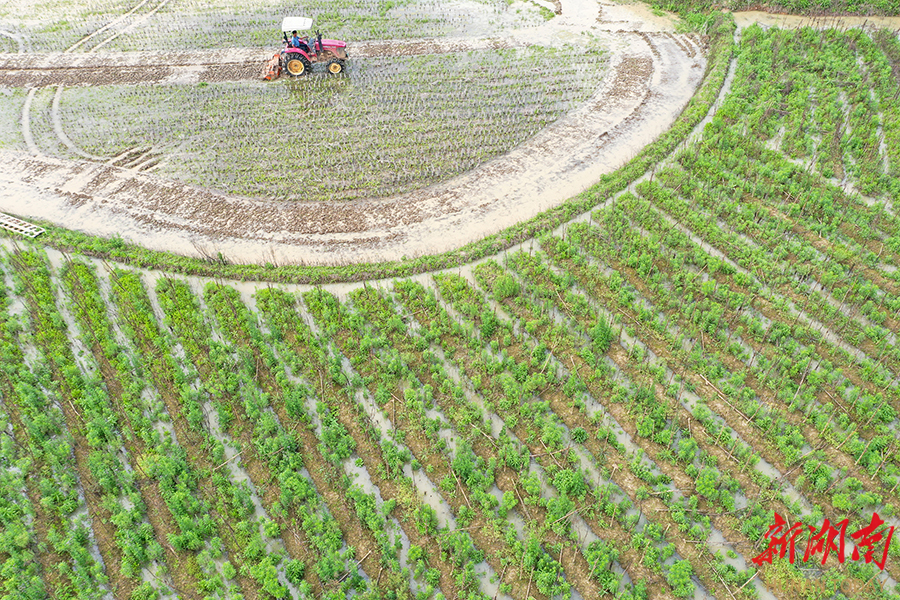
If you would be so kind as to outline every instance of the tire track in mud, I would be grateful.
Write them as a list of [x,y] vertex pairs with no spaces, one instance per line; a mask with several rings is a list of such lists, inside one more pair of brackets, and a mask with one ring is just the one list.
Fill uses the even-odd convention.
[[[84,159],[104,162],[107,158],[90,154],[78,148],[65,133],[59,114],[60,99],[65,86],[64,82],[57,82],[57,87],[51,107],[49,116],[53,126],[53,130],[59,141],[75,155]],[[80,46],[97,35],[116,26],[126,20],[146,4],[150,0],[142,0],[135,7],[97,30],[87,35],[64,51],[63,55],[71,54]],[[40,86],[31,81],[28,99],[23,107],[22,120],[22,132],[30,151],[34,154],[41,154],[30,132],[30,109],[35,90]],[[99,48],[115,39],[155,14],[171,0],[161,0],[158,4],[145,14],[140,15],[136,20],[88,50],[87,54],[94,53]],[[117,70],[114,66],[107,68],[109,72],[116,74]],[[2,83],[2,70],[0,70],[0,83]],[[51,73],[55,71],[57,67],[53,65]],[[20,56],[23,48],[20,43]]]
[[[45,87],[54,85],[79,86],[184,83],[260,80],[262,67],[272,54],[272,49],[246,48],[234,48],[216,51],[140,52],[113,52],[94,54],[52,53],[32,54],[0,54],[0,84],[9,87]],[[352,44],[351,58],[373,58],[455,53],[483,50],[494,50],[524,47],[530,44],[511,38],[451,38],[441,39],[369,41]]]
[[[120,16],[93,32],[87,35],[64,51],[66,53],[71,53],[80,46],[90,40],[94,37],[113,27],[133,14],[146,4],[150,0],[142,0],[137,5],[127,12]],[[95,50],[102,45],[110,41],[120,34],[114,34],[114,35],[96,46],[87,52]],[[163,0],[158,7],[162,7],[169,0]]]

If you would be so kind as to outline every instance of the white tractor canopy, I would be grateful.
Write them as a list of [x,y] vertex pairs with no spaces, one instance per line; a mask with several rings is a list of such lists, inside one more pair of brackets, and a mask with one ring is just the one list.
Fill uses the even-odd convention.
[[290,32],[295,30],[300,31],[309,29],[312,27],[313,19],[306,17],[284,17],[281,29],[284,32]]

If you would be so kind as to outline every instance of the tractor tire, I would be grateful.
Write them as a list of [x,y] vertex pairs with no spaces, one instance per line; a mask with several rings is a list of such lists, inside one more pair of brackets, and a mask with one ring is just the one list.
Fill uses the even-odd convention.
[[332,60],[327,63],[327,69],[330,74],[337,75],[343,72],[345,67],[343,61],[337,60]]
[[299,54],[295,54],[288,58],[285,65],[285,69],[290,76],[297,77],[305,75],[309,73],[311,69],[311,65],[308,59]]

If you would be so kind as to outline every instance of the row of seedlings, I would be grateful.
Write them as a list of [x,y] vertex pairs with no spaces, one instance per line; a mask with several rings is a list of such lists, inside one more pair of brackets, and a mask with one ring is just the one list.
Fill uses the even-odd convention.
[[[850,415],[855,418],[865,432],[874,419],[891,421],[895,418],[889,406],[874,396],[862,396],[866,404],[859,404],[851,414],[844,411],[842,428],[832,423],[834,405],[841,402],[827,390],[837,388],[837,392],[852,394],[841,374],[809,352],[805,356],[792,353],[803,349],[782,332],[774,339],[759,338],[753,334],[745,339],[744,348],[749,348],[757,365],[755,377],[759,377],[765,385],[755,384],[762,398],[767,398],[766,387],[780,390],[775,401],[781,403],[786,412],[792,408],[803,413],[793,416],[793,422],[803,429],[807,438],[813,440],[818,437],[806,422],[812,416],[818,429],[833,430],[825,444],[838,449],[848,441],[856,442],[849,447],[865,452],[867,448],[886,450],[882,446],[891,444],[893,439],[892,431],[877,421],[872,433],[863,433],[864,437],[858,439],[852,431],[847,431]],[[743,303],[748,298],[732,293],[726,285],[718,289],[714,284],[703,284],[695,280],[692,284],[679,286],[693,288],[693,296],[714,305],[729,297],[732,302]],[[856,468],[862,458],[833,456],[829,460],[838,460],[846,476],[849,471],[855,481],[869,479],[867,475]],[[872,464],[875,476],[883,466],[887,485],[894,478],[892,466],[885,463],[891,453],[889,447],[885,453],[870,456],[868,463],[877,456],[877,464]],[[746,363],[750,355],[733,341],[724,355],[732,354],[735,359],[744,354]],[[749,330],[763,332],[762,325],[742,316],[741,321]],[[733,322],[739,317],[733,312],[736,307],[729,307],[718,312]],[[812,482],[827,475],[823,472],[812,476],[813,465],[805,463],[804,467]],[[669,298],[667,302],[670,308],[685,303],[684,299]],[[839,482],[829,477],[816,485],[826,487]],[[858,499],[878,504],[877,496],[862,495]],[[724,326],[718,330],[728,332],[729,339],[734,331]],[[824,442],[817,441],[811,442],[819,446]],[[667,292],[661,291],[656,294],[665,296]],[[773,342],[766,348],[766,342]],[[738,369],[750,367],[743,365]]]
[[[291,382],[284,364],[266,343],[253,315],[242,302],[237,291],[224,285],[211,284],[206,287],[205,299],[220,326],[219,330],[238,351],[248,382],[253,380],[261,391],[264,404],[255,408],[253,412],[265,410],[284,427],[293,421],[306,420],[313,424],[313,419],[304,407],[304,396],[315,402],[320,429],[318,441],[314,429],[307,425],[301,435],[305,448],[319,447],[319,455],[309,452],[304,455],[311,475],[324,494],[332,512],[343,526],[347,543],[355,548],[359,564],[368,575],[376,578],[375,588],[396,590],[404,596],[408,594],[399,560],[397,542],[384,515],[380,513],[375,494],[352,482],[343,464],[354,452],[355,442],[343,427],[338,424],[310,388],[310,382]],[[204,340],[201,333],[196,339]]]
[[[185,453],[168,427],[169,418],[157,391],[150,388],[148,371],[141,353],[129,348],[125,332],[142,325],[130,318],[127,312],[115,313],[108,297],[112,292],[105,292],[94,268],[80,261],[72,261],[63,266],[62,277],[85,346],[92,354],[110,398],[110,404],[121,428],[121,440],[136,470],[136,482],[151,530],[152,538],[149,548],[162,544],[170,580],[169,587],[185,598],[199,598],[201,594],[225,593],[225,581],[231,574],[227,567],[221,575],[213,562],[222,554],[221,542],[216,540],[215,529],[204,504],[197,501],[196,477]],[[140,283],[134,276],[117,279],[117,293],[120,298],[127,295],[125,288]]]
[[[797,327],[797,321],[809,305],[805,302],[792,310],[779,296],[775,296],[764,286],[759,286],[751,274],[738,271],[721,262],[711,259],[722,267],[710,269],[710,281],[698,284],[704,294],[715,295],[718,285],[727,284],[721,293],[730,296],[732,301],[746,300],[746,312],[743,305],[735,307],[740,317],[740,326],[758,337],[761,343],[771,342],[769,351],[760,355],[753,353],[753,359],[763,381],[769,378],[782,379],[787,377],[796,381],[798,385],[787,404],[808,404],[808,394],[817,394],[823,398],[822,404],[840,403],[828,389],[835,385],[847,394],[846,400],[855,405],[856,416],[848,412],[848,418],[863,419],[862,432],[871,426],[877,435],[889,433],[885,429],[896,417],[897,404],[896,389],[890,383],[892,379],[889,374],[878,371],[877,364],[869,361],[856,366],[819,333],[804,325]],[[687,264],[689,269],[693,261],[687,259],[697,253],[697,264],[706,265],[705,254],[696,243],[652,211],[640,209],[642,226],[666,239],[676,252],[685,256],[677,264]],[[670,213],[682,219],[689,204],[670,190],[661,190],[651,183],[641,189],[642,193]],[[709,232],[709,226],[691,221],[691,225],[707,236],[717,235]],[[884,476],[896,480],[896,470],[892,468]],[[780,346],[787,356],[775,358]],[[759,318],[753,318],[751,310],[761,311]],[[890,489],[894,484],[889,479],[884,482]],[[804,383],[808,386],[806,391],[799,392]],[[852,385],[841,382],[846,378]],[[870,442],[872,434],[865,434]]]
[[[266,347],[274,347],[295,376],[301,376],[314,386],[317,397],[351,436],[356,446],[357,455],[382,496],[389,499],[383,508],[384,513],[404,524],[404,530],[410,542],[408,560],[414,572],[413,576],[440,590],[445,597],[479,597],[479,582],[467,568],[467,564],[484,558],[476,549],[468,531],[442,526],[436,509],[421,497],[421,490],[407,471],[412,455],[403,443],[389,440],[377,425],[374,418],[363,408],[339,358],[329,353],[300,313],[296,298],[280,290],[268,289],[257,292],[257,306],[271,334],[263,338],[259,353]],[[289,405],[283,418],[293,419]]]
[[[162,310],[158,314],[139,274],[115,269],[111,277],[113,297],[123,328],[147,369],[147,375],[157,389],[171,423],[174,438],[181,450],[176,456],[184,462],[185,471],[175,483],[182,485],[183,478],[194,487],[190,496],[180,492],[174,497],[186,501],[191,498],[190,509],[201,510],[213,527],[205,535],[213,535],[210,545],[222,576],[218,582],[251,597],[283,596],[288,590],[275,569],[283,557],[276,551],[270,551],[257,522],[253,491],[245,481],[237,483],[237,469],[231,464],[237,455],[229,456],[229,448],[212,432],[217,419],[227,423],[227,414],[220,405],[208,413],[204,405],[207,391],[202,385],[195,385],[195,374],[180,366],[178,356],[184,357],[185,352],[156,319],[162,318]],[[329,519],[319,508],[315,489],[297,476],[292,490],[305,510],[298,511],[305,523],[323,533],[323,540],[333,539]],[[284,576],[303,593],[321,593],[321,589],[312,589],[316,579],[303,580],[304,564],[287,563]],[[332,559],[333,553],[323,553],[323,557]],[[194,539],[194,544],[201,547],[202,541]],[[267,530],[278,529],[270,524]]]
[[[863,31],[764,30],[759,27],[750,27],[742,35],[741,60],[749,66],[744,85],[752,84],[754,92],[746,97],[747,103],[762,100],[745,112],[751,132],[763,138],[773,137],[780,126],[785,128],[780,148],[793,156],[817,152],[821,172],[827,176],[851,174],[864,194],[880,194],[890,188],[885,174],[878,132],[882,116],[880,103],[872,91],[868,75],[863,71],[857,45],[872,41]],[[807,110],[811,110],[809,131],[794,120],[804,118]],[[798,137],[804,142],[799,148]]]
[[[515,361],[505,352],[500,352],[498,340],[511,335],[511,329],[496,319],[491,311],[471,297],[463,301],[463,309],[477,317],[477,327],[464,327],[454,320],[433,294],[416,282],[397,282],[396,287],[400,302],[434,341],[439,344],[447,358],[468,380],[483,399],[485,409],[496,413],[513,436],[525,444],[529,455],[547,473],[558,494],[556,498],[533,497],[532,502],[546,504],[548,515],[562,513],[544,522],[552,527],[562,515],[567,519],[576,514],[596,533],[603,536],[617,550],[634,586],[630,592],[639,597],[668,593],[667,581],[658,575],[659,563],[674,554],[674,547],[666,543],[660,529],[645,528],[651,535],[632,536],[632,532],[641,520],[641,512],[630,510],[633,504],[614,469],[601,469],[596,484],[592,485],[595,478],[579,469],[579,457],[572,452],[571,445],[583,442],[587,432],[574,430],[567,436],[567,429],[548,408],[546,402],[528,400],[537,393],[546,394],[557,380],[556,374],[546,369],[549,357],[546,348],[528,356],[528,361]],[[437,279],[443,283],[442,293],[447,293],[452,285],[460,293],[462,280],[444,274]],[[540,490],[533,481],[526,481],[526,489]],[[572,526],[568,523],[563,523],[563,531]],[[589,547],[586,556],[594,553]],[[602,550],[603,545],[592,550]]]
[[[841,239],[833,243],[823,237],[814,219],[809,219],[803,226],[781,211],[800,212],[792,205],[773,207],[765,201],[771,196],[790,200],[798,182],[813,183],[814,179],[803,175],[799,168],[786,168],[792,178],[782,184],[771,184],[773,160],[766,160],[761,154],[741,163],[702,152],[696,156],[680,155],[680,163],[686,173],[667,172],[669,182],[688,179],[690,183],[683,193],[690,193],[701,200],[696,218],[711,220],[726,228],[719,236],[733,242],[735,259],[741,264],[754,264],[764,268],[767,283],[791,298],[806,299],[814,313],[830,326],[837,322],[845,338],[868,354],[880,357],[897,368],[894,331],[900,322],[895,316],[900,309],[897,299],[898,284],[885,276],[878,267],[863,264],[864,257],[879,258],[867,251],[855,256]],[[831,199],[809,191],[803,203],[812,209],[816,202],[829,203]],[[736,133],[727,129],[719,139],[728,138],[738,141]],[[852,308],[861,313],[854,318]],[[833,188],[831,195],[839,195]]]
[[[592,368],[609,347],[610,333],[602,319],[596,323],[591,334],[575,340],[565,326],[554,324],[549,316],[533,310],[526,314],[526,296],[522,295],[514,278],[500,272],[497,263],[488,262],[476,266],[474,273],[476,279],[508,308],[526,328],[526,334],[521,337],[514,335],[501,343],[517,360],[527,357],[532,348],[540,344],[561,356],[568,356],[570,365],[575,368],[575,357],[584,354]],[[655,511],[654,520],[666,524],[666,531],[676,524],[665,510],[666,502],[672,502],[674,494],[668,487],[674,483],[671,475],[654,462],[647,463],[624,456],[629,466],[630,473],[614,472],[625,482],[622,486],[639,499],[641,509]],[[719,593],[727,588],[726,582],[711,567],[697,555],[697,547],[675,537],[667,554],[677,551],[683,558],[668,566],[666,576],[669,581],[683,581],[679,586],[673,585],[680,596],[694,588],[683,576],[696,569],[704,587],[717,589]],[[574,422],[572,397],[585,390],[583,381],[577,377],[569,379],[569,385],[561,391],[551,387],[541,392],[540,397],[548,402],[553,413],[568,420],[566,427],[579,427]],[[614,397],[632,396],[633,405],[648,416],[651,422],[664,421],[665,415],[661,405],[655,400],[652,391],[639,387],[632,395],[622,387]],[[533,334],[540,334],[542,338],[535,342],[528,342],[527,338]],[[461,289],[467,289],[470,298],[473,291],[468,284],[461,282]],[[625,415],[612,413],[621,424]],[[709,519],[705,519],[705,525],[698,530],[710,529]],[[657,488],[651,495],[647,484]],[[626,421],[623,425],[632,436],[637,432],[628,430]],[[483,309],[480,315],[487,315]]]
[[[615,363],[614,372],[624,373],[648,391],[634,395],[629,411],[610,402],[606,407],[617,415],[646,451],[677,484],[677,488],[693,491],[687,513],[707,515],[716,527],[734,541],[728,544],[749,554],[761,538],[772,518],[771,510],[786,512],[786,501],[781,500],[770,477],[752,469],[759,458],[755,451],[710,411],[703,398],[684,393],[685,385],[695,387],[681,366],[680,377],[670,369],[685,359],[677,351],[682,347],[661,345],[654,330],[656,314],[643,305],[630,306],[622,301],[615,284],[604,286],[568,264],[563,264],[564,275],[557,275],[537,257],[519,253],[510,258],[510,265],[526,279],[544,302],[553,303],[579,326],[570,329],[588,331],[598,317],[598,312],[584,296],[569,289],[577,278],[592,295],[599,289],[613,291],[596,297],[604,306],[613,306],[629,323],[628,330],[639,328],[642,342],[631,342],[630,348],[615,347],[608,353]],[[605,381],[589,373],[585,377],[587,388],[599,394],[605,385],[604,395],[615,399],[628,396],[607,373]],[[726,580],[744,586],[752,574],[721,563],[715,566]],[[547,239],[544,247],[554,246],[555,261],[564,263],[575,255],[562,240]],[[679,514],[677,521],[680,529],[694,537],[707,538],[703,527],[693,526]],[[704,396],[717,390],[711,381],[700,379],[696,391]],[[619,336],[623,341],[634,336],[621,330]],[[684,396],[694,396],[693,405],[683,400]],[[747,438],[757,443],[758,437]],[[586,354],[582,358],[594,358]]]
[[[20,251],[10,256],[10,264],[27,309],[34,342],[47,369],[48,380],[43,385],[58,395],[58,404],[64,416],[84,499],[91,522],[91,528],[112,593],[128,597],[141,586],[152,589],[149,583],[142,583],[141,567],[152,558],[146,551],[150,540],[142,504],[134,502],[141,497],[135,483],[135,472],[129,463],[134,459],[124,454],[118,420],[108,418],[112,411],[109,398],[93,366],[89,367],[84,361],[77,362],[72,346],[75,335],[73,327],[57,305],[57,292],[45,257],[35,251]],[[150,552],[159,558],[161,549],[157,547]]]
[[[797,425],[764,407],[757,393],[768,403],[771,396],[764,387],[755,385],[752,374],[747,382],[746,366],[738,360],[725,360],[725,366],[716,358],[729,352],[716,353],[728,343],[732,333],[723,327],[719,335],[707,333],[704,344],[710,351],[697,354],[695,347],[688,352],[679,352],[685,339],[671,335],[662,319],[657,320],[642,304],[629,307],[631,301],[621,279],[607,278],[597,269],[585,268],[583,257],[579,260],[571,245],[561,248],[559,242],[544,247],[553,249],[554,260],[562,263],[562,268],[574,275],[589,288],[609,302],[618,302],[636,323],[646,323],[650,346],[654,352],[667,357],[674,357],[697,372],[682,375],[688,384],[704,391],[709,405],[720,414],[729,416],[727,423],[745,439],[752,441],[763,456],[788,476],[794,473],[793,480],[801,485],[805,478],[798,480],[796,462],[804,445]],[[690,319],[703,318],[704,308],[682,299],[680,305],[688,309],[688,318],[680,317],[672,303],[664,303],[669,318],[677,318],[679,327],[697,338],[703,350],[703,332]],[[568,231],[577,245],[590,248],[613,226],[602,230]],[[805,457],[805,471],[814,478],[830,476],[831,470],[811,451]],[[755,444],[766,430],[771,438],[782,444],[783,456],[766,450],[766,444]],[[637,286],[644,280],[655,281],[658,277],[653,273],[633,274]],[[630,253],[620,247],[617,251],[603,253],[604,259]],[[817,501],[825,508],[831,508],[826,498],[818,497]],[[657,247],[643,256],[659,255]],[[736,342],[730,342],[729,351],[735,351]],[[620,265],[620,272],[628,274],[628,268]],[[821,516],[821,509],[811,513]],[[827,420],[823,419],[822,425],[827,426]],[[701,327],[708,324],[700,320]],[[683,284],[679,279],[675,286]],[[825,485],[833,481],[827,478]],[[840,439],[833,444],[839,446]],[[870,501],[878,498],[869,496]]]
[[[880,326],[873,327],[860,318],[852,318],[843,313],[852,312],[845,301],[852,288],[849,282],[845,288],[835,290],[844,292],[840,301],[834,299],[822,300],[821,295],[802,285],[775,285],[783,293],[776,296],[768,285],[762,285],[763,293],[771,298],[774,304],[785,305],[789,302],[804,315],[807,322],[812,322],[809,314],[821,319],[817,328],[823,331],[822,337],[836,346],[839,354],[851,353],[856,357],[853,377],[861,377],[865,385],[877,388],[884,387],[896,407],[898,399],[895,387],[890,382],[895,378],[885,365],[896,370],[896,336]],[[694,212],[688,217],[684,212],[694,205],[701,194],[685,174],[670,170],[660,174],[659,180],[667,185],[661,189],[656,183],[643,185],[639,191],[659,208],[690,227],[719,249],[726,245],[743,250],[751,248],[734,234],[722,230],[714,221]],[[740,262],[744,265],[753,265],[752,272],[744,273],[752,280],[769,283],[773,267],[766,267],[763,257],[765,249],[755,248],[745,254],[750,260]],[[889,317],[882,310],[878,319],[893,324],[896,320],[894,306],[885,306],[895,314]],[[877,347],[868,342],[859,343],[864,334],[862,328],[878,342]],[[877,289],[868,281],[863,281],[860,286],[868,289],[867,293],[876,293]],[[887,302],[895,303],[890,294],[882,294]],[[847,340],[862,350],[846,345],[843,340]],[[789,278],[801,278],[800,274],[792,273]],[[683,197],[674,192],[676,188]]]
[[[756,381],[775,365],[788,369],[792,363],[785,359],[768,361],[757,346],[749,351],[740,347],[747,342],[734,335],[735,331],[723,323],[721,306],[729,305],[725,313],[731,313],[746,303],[748,297],[729,293],[724,286],[720,295],[711,302],[705,295],[715,293],[715,288],[701,283],[699,276],[690,294],[676,301],[661,302],[670,316],[679,315],[679,308],[685,315],[679,325],[709,350],[699,355],[690,353],[691,365],[702,374],[689,379],[690,384],[706,388],[721,414],[732,413],[731,425],[747,439],[753,439],[751,426],[758,427],[778,443],[780,455],[765,451],[766,444],[755,445],[764,456],[784,472],[783,478],[789,478],[799,487],[806,487],[820,507],[810,510],[811,522],[824,511],[830,515],[838,505],[841,511],[851,508],[850,497],[855,497],[857,509],[881,505],[881,496],[873,492],[854,494],[870,477],[857,469],[852,458],[838,457],[840,472],[827,465],[835,459],[827,448],[839,449],[849,441],[856,452],[873,451],[869,458],[884,466],[885,455],[877,453],[878,447],[857,438],[853,430],[837,427],[832,405],[826,406],[826,411],[817,411],[812,400],[799,392],[803,385],[802,374],[795,373],[795,381],[783,389],[785,381],[772,379],[765,386]],[[683,287],[685,279],[681,278],[673,285],[659,285],[658,274],[652,273],[632,277],[637,287],[650,280],[654,288],[653,295],[666,297],[670,289]],[[819,377],[807,358],[800,371],[810,368],[810,379]],[[836,491],[834,506],[826,493],[834,486],[840,486]],[[655,246],[648,252],[650,256],[667,255]],[[886,445],[894,436],[880,436],[874,440]],[[724,315],[734,322],[740,317],[737,313]],[[805,436],[816,447],[804,447]],[[798,408],[797,414],[791,414],[788,405]],[[678,348],[676,339],[670,337],[672,348]],[[663,266],[659,272],[668,274],[670,267]],[[765,335],[764,329],[759,329],[758,340]],[[714,382],[721,376],[720,390]],[[822,438],[809,422],[822,431]],[[649,323],[664,333],[664,327]],[[757,371],[749,371],[755,360]],[[796,403],[803,398],[803,409]],[[703,328],[707,328],[704,345]],[[721,320],[723,326],[713,326]]]
[[[23,505],[5,504],[4,521],[11,517],[16,521],[3,531],[16,537],[5,550],[8,555],[0,580],[5,591],[27,597],[101,598],[107,591],[101,565],[91,555],[89,536],[84,524],[75,514],[81,505],[78,476],[70,459],[71,441],[62,412],[56,404],[56,397],[44,389],[46,371],[36,359],[26,359],[22,345],[26,335],[24,315],[12,315],[10,286],[4,281],[0,314],[0,347],[3,368],[0,377],[0,396],[12,430],[10,440],[24,459],[10,468],[10,473],[21,473],[24,491]],[[16,559],[24,559],[30,566],[19,571]]]
[[[451,466],[455,475],[463,481],[470,478],[472,461],[495,466],[492,473],[497,490],[501,495],[498,515],[501,519],[515,509],[528,519],[529,532],[548,548],[560,547],[559,562],[574,588],[584,594],[614,593],[618,587],[618,580],[611,568],[616,557],[612,552],[602,553],[608,546],[600,540],[591,548],[578,548],[571,543],[573,530],[567,518],[574,505],[564,494],[541,501],[539,490],[535,495],[534,477],[523,478],[519,475],[528,470],[531,459],[529,450],[499,422],[496,435],[490,420],[485,423],[482,416],[485,407],[475,398],[469,400],[464,387],[450,377],[436,354],[423,347],[423,339],[408,329],[389,300],[376,290],[366,287],[351,294],[355,309],[371,324],[373,334],[384,339],[391,348],[400,353],[417,384],[421,385],[440,412],[464,441],[456,443],[456,456]],[[569,475],[567,471],[557,477],[560,482]],[[538,468],[533,471],[540,478],[543,470]],[[586,534],[596,538],[592,531]]]
[[[353,514],[353,507],[341,492],[339,471],[330,467],[321,455],[300,449],[318,447],[307,428],[295,433],[286,431],[269,405],[275,398],[255,384],[254,375],[258,370],[250,367],[244,356],[233,356],[230,348],[207,323],[199,301],[187,282],[167,278],[159,280],[156,291],[171,330],[200,377],[201,385],[207,392],[217,414],[220,427],[234,442],[250,481],[255,505],[264,502],[266,506],[246,506],[261,522],[267,537],[295,538],[290,542],[297,558],[311,559],[297,539],[302,530],[291,527],[281,509],[275,474],[287,467],[303,466],[340,529],[331,531],[333,545],[345,540],[350,547],[348,556],[356,556],[356,564],[344,565],[333,560],[341,557],[333,552],[325,557],[333,559],[315,566],[322,581],[332,581],[332,592],[366,589],[366,581],[358,569],[367,574],[378,555],[372,555],[376,547]],[[275,553],[255,565],[276,588],[281,554]],[[290,403],[301,402],[305,390],[288,388],[280,399],[291,398]],[[280,514],[280,522],[268,516],[269,508]],[[263,559],[264,547],[255,550]],[[303,572],[313,565],[304,563]],[[364,550],[363,556],[355,555]]]
[[498,498],[490,493],[494,480],[493,472],[495,465],[474,459],[469,448],[463,469],[465,477],[461,479],[457,472],[461,463],[448,462],[437,434],[444,422],[439,418],[430,418],[427,412],[432,406],[431,391],[420,385],[409,373],[399,352],[386,346],[383,336],[371,336],[365,328],[363,319],[357,314],[352,315],[331,295],[319,289],[304,295],[304,300],[317,324],[362,377],[362,382],[377,405],[385,411],[396,438],[407,446],[418,463],[432,480],[438,481],[459,529],[468,531],[473,552],[480,558],[464,566],[467,578],[477,579],[476,564],[484,559],[510,588],[509,593],[514,597],[527,597],[530,593],[540,598],[569,593],[569,585],[560,578],[558,563],[543,552],[539,545],[525,544],[518,540],[516,530],[511,523],[497,517]]

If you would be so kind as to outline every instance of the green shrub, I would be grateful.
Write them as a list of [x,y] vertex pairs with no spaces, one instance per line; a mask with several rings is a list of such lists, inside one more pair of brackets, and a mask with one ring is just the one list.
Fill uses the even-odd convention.
[[510,275],[506,274],[499,277],[493,282],[493,293],[496,299],[499,301],[518,295],[520,292],[520,286],[517,280]]

